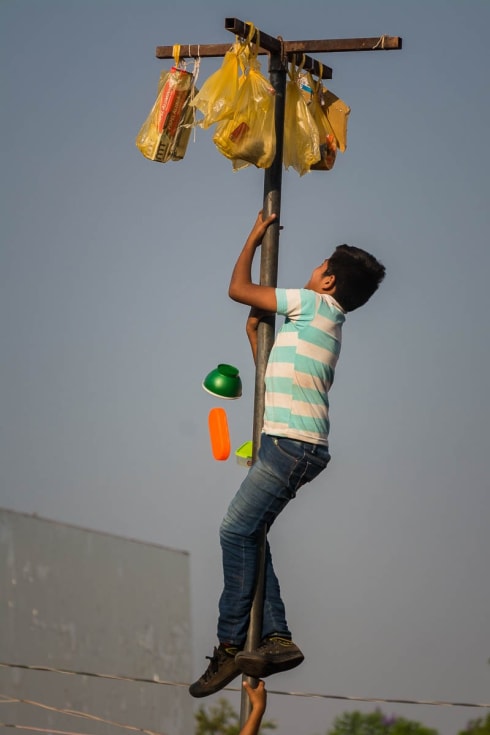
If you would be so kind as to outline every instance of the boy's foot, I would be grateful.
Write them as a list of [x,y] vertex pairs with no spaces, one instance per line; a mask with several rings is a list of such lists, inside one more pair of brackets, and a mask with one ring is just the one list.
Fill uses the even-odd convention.
[[304,656],[300,649],[289,639],[278,636],[270,636],[262,641],[258,648],[252,651],[241,651],[235,656],[235,661],[242,673],[255,678],[262,678],[267,676],[294,668],[303,662]]
[[235,661],[235,656],[239,650],[236,646],[224,646],[220,644],[218,648],[214,647],[213,657],[207,657],[210,661],[208,668],[200,678],[189,687],[189,693],[194,697],[198,698],[210,695],[220,690],[241,673],[239,668]]

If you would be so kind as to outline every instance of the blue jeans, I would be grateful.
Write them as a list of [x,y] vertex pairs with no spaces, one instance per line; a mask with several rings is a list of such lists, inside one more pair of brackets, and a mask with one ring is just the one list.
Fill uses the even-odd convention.
[[[229,506],[220,528],[220,539],[223,561],[224,587],[219,603],[218,640],[241,647],[246,639],[256,576],[258,542],[261,528],[265,525],[268,531],[278,515],[295,496],[298,489],[315,478],[328,464],[330,457],[327,447],[284,438],[262,434],[259,455]],[[270,550],[268,541],[266,547],[262,639],[274,633],[291,638],[285,615],[285,609],[281,597],[279,583],[273,568]]]

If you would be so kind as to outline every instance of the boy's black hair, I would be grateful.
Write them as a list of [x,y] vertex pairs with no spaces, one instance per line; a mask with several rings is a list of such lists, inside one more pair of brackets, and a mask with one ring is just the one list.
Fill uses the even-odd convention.
[[352,311],[365,304],[377,289],[385,275],[385,267],[373,256],[367,252],[356,247],[343,244],[338,246],[328,261],[328,266],[324,275],[334,275],[336,288],[334,296],[346,313]]

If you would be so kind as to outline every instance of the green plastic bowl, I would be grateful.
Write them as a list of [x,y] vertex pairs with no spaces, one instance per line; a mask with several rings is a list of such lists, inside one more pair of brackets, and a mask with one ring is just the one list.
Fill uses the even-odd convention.
[[220,364],[207,375],[202,384],[204,390],[213,395],[226,399],[236,399],[242,396],[242,384],[238,369],[232,365]]

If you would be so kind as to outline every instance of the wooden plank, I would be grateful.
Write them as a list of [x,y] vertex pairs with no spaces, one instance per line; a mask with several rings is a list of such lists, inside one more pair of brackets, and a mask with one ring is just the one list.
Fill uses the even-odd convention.
[[387,36],[383,35],[378,37],[360,38],[353,38],[294,41],[284,41],[284,47],[287,52],[341,52],[366,51],[393,50],[398,50],[402,48],[402,38],[397,36]]
[[[181,58],[185,58],[224,57],[227,51],[231,48],[231,44],[180,44],[180,54]],[[164,59],[170,59],[174,57],[173,50],[175,46],[157,46],[155,54],[157,58]]]
[[[306,40],[302,41],[283,41],[283,47],[289,58],[293,53],[320,52],[330,53],[345,52],[391,50],[398,50],[402,48],[402,38],[397,36],[382,36],[378,37],[343,39]],[[223,57],[230,48],[232,44],[181,44],[180,53],[182,58],[215,57]],[[156,58],[169,59],[173,58],[174,45],[156,46]],[[267,49],[259,48],[259,54],[267,54]]]

